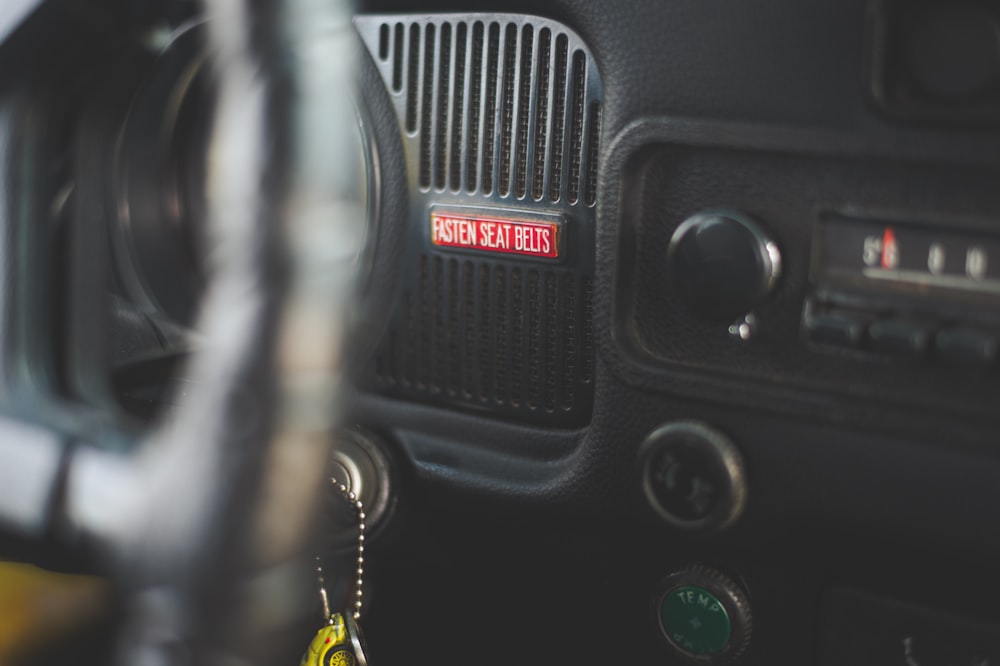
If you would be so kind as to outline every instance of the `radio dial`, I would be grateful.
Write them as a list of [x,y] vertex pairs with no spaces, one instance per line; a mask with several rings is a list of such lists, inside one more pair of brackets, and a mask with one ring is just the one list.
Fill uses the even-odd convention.
[[758,224],[744,214],[733,211],[703,211],[685,220],[673,234],[668,251],[668,270],[675,289],[687,304],[704,317],[728,323],[747,314],[770,295],[781,275],[781,257],[777,245]]

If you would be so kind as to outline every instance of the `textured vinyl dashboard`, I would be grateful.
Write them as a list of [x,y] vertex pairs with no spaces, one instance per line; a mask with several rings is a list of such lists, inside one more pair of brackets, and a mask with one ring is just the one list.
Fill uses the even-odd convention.
[[[617,439],[614,423],[600,424],[601,402],[627,385],[670,404],[675,398],[697,398],[723,409],[728,406],[925,437],[937,432],[978,448],[991,439],[992,401],[997,384],[988,370],[813,345],[802,332],[805,305],[822,285],[816,284],[811,267],[814,233],[823,214],[853,214],[944,229],[988,230],[998,214],[993,184],[997,173],[998,137],[988,126],[905,121],[884,114],[871,91],[873,2],[825,3],[811,8],[780,0],[752,8],[732,7],[717,16],[696,3],[633,4],[622,11],[596,2],[553,3],[544,14],[561,23],[592,59],[590,70],[601,73],[600,168],[595,195],[593,338],[598,358],[593,374],[594,416],[588,429],[560,435],[531,429],[496,448],[499,457],[532,451],[531,439],[564,441],[562,452],[607,448],[604,442]],[[460,441],[470,422],[456,412],[427,410],[421,403],[463,405],[481,413],[486,328],[496,329],[486,312],[495,317],[498,302],[475,294],[468,308],[469,285],[483,286],[482,255],[441,253],[441,266],[428,262],[422,287],[420,257],[428,261],[427,211],[437,201],[495,205],[470,187],[470,143],[451,159],[450,142],[425,143],[417,118],[420,96],[403,94],[409,78],[425,75],[410,65],[411,32],[420,25],[454,24],[456,45],[461,14],[362,18],[363,33],[392,99],[403,135],[407,137],[400,160],[408,166],[410,245],[423,248],[403,264],[390,335],[396,345],[383,344],[379,393],[411,401],[382,400],[366,393],[360,401],[399,411],[403,421],[432,421],[431,431]],[[673,301],[664,266],[670,233],[684,218],[704,208],[736,207],[758,217],[782,249],[786,271],[774,294],[760,306],[757,338],[742,346],[723,327],[707,326]],[[515,191],[517,170],[512,170],[508,202],[522,211],[562,208]],[[552,404],[545,378],[532,389],[527,366],[520,368],[524,389],[537,392],[513,410],[531,413],[529,402]],[[493,419],[477,436],[488,453],[512,425]],[[448,114],[443,98],[463,105],[473,99],[465,95],[423,99],[428,108]],[[579,312],[587,294],[567,304],[560,286],[554,301]],[[442,313],[415,316],[420,302],[440,303]],[[475,44],[475,24],[482,15],[468,15],[466,44]],[[459,76],[460,69],[441,69],[441,58],[426,74]],[[431,380],[404,387],[418,369]],[[540,274],[538,296],[549,296],[548,281]],[[489,36],[480,66],[489,75]],[[394,12],[392,2],[373,4],[372,11]],[[577,238],[583,259],[590,235]],[[585,426],[587,418],[566,420],[563,425]],[[505,10],[527,10],[527,5],[505,4]],[[476,46],[461,53],[471,63]],[[497,105],[498,128],[507,121]],[[426,345],[435,353],[409,353]],[[407,326],[424,332],[419,336],[406,334]],[[948,324],[962,318],[950,310]],[[575,478],[571,464],[561,472]]]
[[[546,627],[538,664],[590,659],[596,647],[581,619],[609,608],[602,616],[620,656],[637,664],[686,663],[657,632],[650,608],[658,581],[695,563],[724,572],[750,594],[755,631],[738,664],[842,664],[849,644],[859,663],[990,659],[1000,615],[982,593],[989,587],[1000,536],[993,527],[1000,508],[995,402],[1000,399],[1000,368],[995,364],[1000,301],[988,292],[998,258],[982,256],[1000,230],[1000,135],[990,122],[968,122],[962,95],[953,99],[908,88],[922,72],[905,70],[892,50],[916,22],[903,2],[504,2],[503,10],[544,17],[584,44],[602,89],[592,252],[594,350],[590,417],[557,422],[490,413],[396,389],[360,390],[354,409],[359,422],[376,429],[395,445],[412,482],[413,513],[423,519],[400,539],[429,555],[414,565],[454,583],[392,578],[417,600],[444,594],[453,607],[477,608],[477,618],[446,613],[464,633],[457,645],[482,657],[478,645],[495,637],[483,624],[521,616],[527,625]],[[755,316],[744,337],[737,322],[709,321],[680,297],[669,265],[677,228],[700,211],[735,211],[755,221],[781,251],[781,278],[747,313]],[[745,511],[725,531],[704,534],[666,523],[649,507],[640,454],[653,433],[670,424],[706,426],[740,451],[747,491]],[[408,135],[412,227],[427,248],[427,208],[435,195],[453,198],[469,181],[421,187],[418,133]],[[432,9],[449,11],[447,20],[500,7],[455,2],[429,8],[415,20],[440,24]],[[825,272],[824,256],[845,256],[880,282]],[[378,59],[381,27],[403,4],[381,1],[366,40]],[[379,630],[397,632],[419,604],[384,610]],[[840,248],[830,242],[833,221],[865,230]],[[969,647],[969,655],[929,645],[935,635]],[[994,16],[995,2],[963,3],[974,16]],[[980,111],[1000,80],[996,75],[973,97]],[[879,96],[888,74],[895,85],[891,105]],[[399,280],[405,290],[419,283],[409,265]],[[394,60],[385,57],[379,66],[391,88]],[[468,526],[470,534],[454,535],[437,521]],[[465,585],[489,570],[496,584]],[[405,129],[406,96],[396,97],[398,115]],[[496,601],[487,611],[479,592]]]

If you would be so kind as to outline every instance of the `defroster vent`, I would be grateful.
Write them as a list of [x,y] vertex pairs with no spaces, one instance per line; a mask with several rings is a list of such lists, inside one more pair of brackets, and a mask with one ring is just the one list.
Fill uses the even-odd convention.
[[[372,378],[374,390],[403,398],[474,409],[520,420],[570,427],[586,424],[592,412],[594,357],[592,310],[595,223],[603,89],[593,57],[578,35],[559,23],[531,16],[490,14],[359,16],[354,22],[389,91],[399,123],[411,188],[409,232],[394,314],[378,353]],[[440,249],[429,242],[430,209],[488,211],[502,219],[534,214],[559,215],[565,222],[562,254],[552,261]]]
[[412,20],[402,17],[360,17],[357,21],[363,36],[371,32],[373,53],[377,55],[386,83],[402,105],[405,132],[419,141],[419,186],[424,190],[493,194],[523,200],[576,203],[583,192],[585,205],[595,204],[596,191],[587,185],[596,174],[602,91],[593,61],[578,38],[560,25],[537,18],[476,15]]

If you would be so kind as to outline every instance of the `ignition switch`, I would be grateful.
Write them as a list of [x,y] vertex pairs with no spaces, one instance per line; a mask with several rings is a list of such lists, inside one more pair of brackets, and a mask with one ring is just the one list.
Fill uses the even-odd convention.
[[392,491],[392,478],[390,461],[385,451],[385,447],[375,435],[358,428],[338,432],[332,456],[330,474],[334,485],[341,484],[361,500],[365,508],[367,529],[371,533],[378,529],[391,507]]

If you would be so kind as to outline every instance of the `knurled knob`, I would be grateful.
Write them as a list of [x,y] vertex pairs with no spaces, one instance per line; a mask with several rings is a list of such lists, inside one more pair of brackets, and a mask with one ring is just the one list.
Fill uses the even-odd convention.
[[660,633],[676,656],[689,663],[717,665],[732,664],[744,654],[749,646],[752,632],[752,615],[749,599],[741,585],[729,576],[712,567],[698,564],[685,568],[666,577],[658,587],[654,600],[654,610]]

